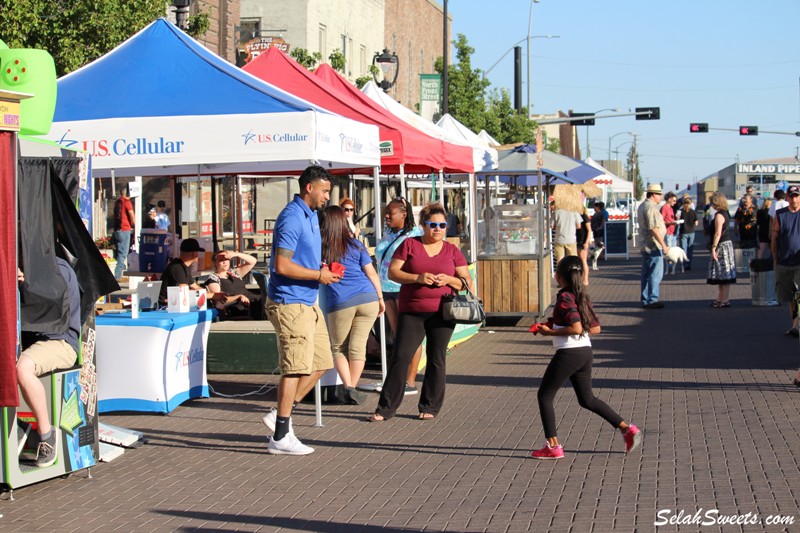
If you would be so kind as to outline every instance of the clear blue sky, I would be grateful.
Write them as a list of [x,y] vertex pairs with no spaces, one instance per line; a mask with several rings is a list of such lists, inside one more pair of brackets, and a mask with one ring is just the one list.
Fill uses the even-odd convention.
[[[645,181],[660,181],[674,190],[676,182],[681,188],[734,162],[797,156],[800,137],[785,135],[740,136],[736,130],[689,134],[689,122],[707,122],[711,128],[737,128],[741,125],[756,125],[762,130],[794,132],[800,129],[800,0],[675,0],[668,2],[633,0],[543,0],[533,5],[532,35],[559,35],[558,39],[535,38],[531,40],[531,100],[533,113],[552,113],[558,111],[593,112],[605,108],[661,107],[661,121],[635,121],[633,116],[598,120],[589,133],[592,159],[608,159],[609,135],[630,131],[638,133],[641,170]],[[448,0],[448,10],[453,20],[453,37],[462,32],[475,50],[472,67],[487,70],[510,48],[522,39],[523,106],[526,102],[526,48],[531,0],[503,0],[496,2],[472,0]],[[509,53],[488,75],[493,87],[513,88],[513,53]],[[582,154],[586,158],[586,127],[578,127]],[[624,134],[613,138],[611,150],[632,138]],[[623,159],[630,144],[618,148]]]

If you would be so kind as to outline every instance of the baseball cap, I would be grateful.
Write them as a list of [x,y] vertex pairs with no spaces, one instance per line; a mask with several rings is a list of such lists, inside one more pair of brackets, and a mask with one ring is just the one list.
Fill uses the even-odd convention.
[[785,193],[789,196],[796,196],[800,195],[800,187],[796,186],[797,185],[792,185],[787,189],[787,193]]
[[189,238],[185,239],[181,242],[180,249],[181,252],[205,252],[204,248],[200,247],[199,242],[195,239]]

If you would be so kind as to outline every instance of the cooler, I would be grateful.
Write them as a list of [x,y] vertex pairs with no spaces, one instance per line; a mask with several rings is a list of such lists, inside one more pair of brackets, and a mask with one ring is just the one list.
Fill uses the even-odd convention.
[[163,272],[169,259],[168,247],[166,244],[168,233],[164,230],[143,229],[141,233],[139,247],[139,272],[148,272],[159,273]]

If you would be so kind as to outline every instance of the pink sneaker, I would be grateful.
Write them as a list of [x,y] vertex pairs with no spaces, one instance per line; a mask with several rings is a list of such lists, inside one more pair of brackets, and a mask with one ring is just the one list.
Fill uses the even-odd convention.
[[623,436],[625,442],[626,448],[626,453],[629,453],[638,447],[641,443],[643,439],[642,431],[636,426],[631,423]]
[[534,458],[542,460],[555,460],[563,458],[564,454],[563,448],[560,444],[554,447],[546,446],[538,450],[532,452],[531,455]]

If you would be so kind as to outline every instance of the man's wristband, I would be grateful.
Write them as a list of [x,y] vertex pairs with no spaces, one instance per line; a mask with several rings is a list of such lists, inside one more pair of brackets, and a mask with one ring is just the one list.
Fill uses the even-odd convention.
[[318,278],[317,282],[318,281],[322,280],[321,279],[322,274],[322,270],[320,268]]

